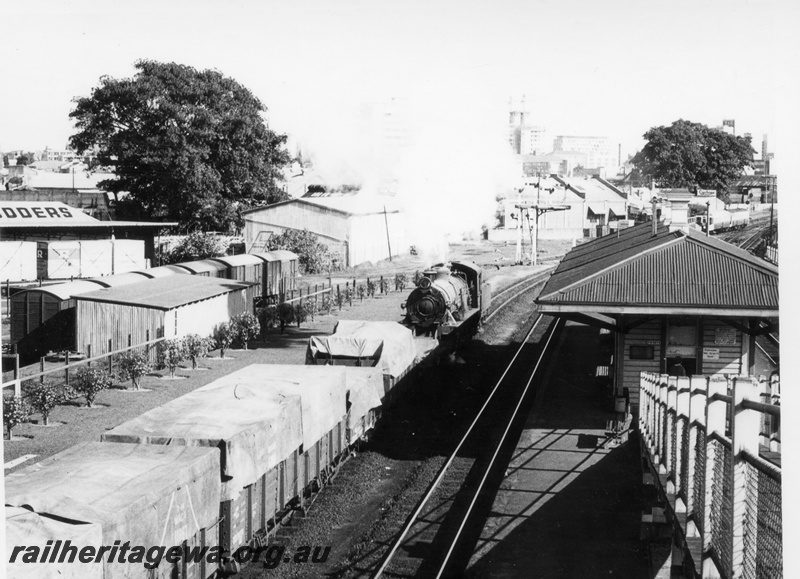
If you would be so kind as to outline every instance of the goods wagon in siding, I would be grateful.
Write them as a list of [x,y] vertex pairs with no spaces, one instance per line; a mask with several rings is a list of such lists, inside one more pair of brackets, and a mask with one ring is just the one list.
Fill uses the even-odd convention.
[[228,278],[228,266],[214,259],[200,260],[173,264],[186,270],[193,275],[216,278]]
[[96,280],[80,280],[64,283],[38,287],[21,291],[12,296],[10,306],[11,315],[10,342],[20,355],[20,361],[23,365],[34,361],[50,351],[61,351],[75,348],[75,295],[95,291],[104,287],[102,283]]
[[188,275],[193,275],[190,271],[185,268],[180,267],[176,265],[166,265],[140,270],[136,272],[151,278],[164,277],[177,274]]
[[[5,499],[7,506],[27,508],[34,513],[68,523],[87,523],[101,527],[101,541],[92,545],[113,545],[117,539],[128,542],[134,548],[163,546],[166,551],[173,547],[209,547],[217,544],[220,485],[219,469],[220,451],[215,448],[191,448],[184,446],[156,446],[137,444],[84,442],[5,477]],[[164,556],[155,569],[147,569],[144,563],[121,562],[104,556],[101,563],[80,564],[76,561],[70,566],[81,570],[81,577],[88,577],[98,567],[105,579],[164,579],[175,577],[208,578],[218,567],[201,557],[199,562],[181,558],[176,564]]]
[[212,259],[223,264],[227,267],[226,278],[238,281],[248,282],[252,282],[256,284],[255,291],[255,299],[259,299],[263,294],[264,282],[263,280],[266,267],[266,262],[262,259],[254,255],[248,254],[241,254],[239,255],[214,258]]
[[[163,337],[168,339],[194,334],[206,336],[211,334],[214,326],[244,312],[252,312],[254,284],[229,280],[195,276],[174,275],[160,278],[146,279],[140,283],[84,293],[79,296],[76,303],[75,338],[76,348],[88,356],[96,356]],[[155,348],[150,348],[151,355],[155,356]]]
[[265,265],[263,276],[263,287],[262,296],[264,305],[277,303],[282,301],[282,296],[296,289],[296,281],[298,270],[298,255],[286,250],[274,250],[274,251],[252,254],[264,261]]

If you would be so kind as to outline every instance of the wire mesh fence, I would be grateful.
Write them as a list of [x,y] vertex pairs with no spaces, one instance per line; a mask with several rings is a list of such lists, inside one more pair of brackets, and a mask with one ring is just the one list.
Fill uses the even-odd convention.
[[709,444],[713,449],[713,473],[711,487],[710,529],[706,530],[711,533],[711,547],[724,577],[732,577],[731,563],[732,555],[732,547],[730,539],[733,530],[732,521],[732,483],[730,450],[717,439],[712,439]]
[[703,533],[704,521],[705,483],[706,457],[706,436],[703,430],[698,428],[695,447],[695,462],[693,492],[693,510],[694,520],[699,532]]
[[690,449],[689,451],[690,439],[689,434],[690,428],[687,420],[681,420],[681,434],[680,432],[681,448],[679,470],[679,485],[678,494],[687,504],[689,497],[689,486],[690,478],[689,465]]
[[755,553],[756,570],[755,577],[759,579],[783,577],[782,566],[782,521],[781,498],[781,482],[768,472],[757,469],[756,476],[751,478],[756,482],[757,496],[757,537]]

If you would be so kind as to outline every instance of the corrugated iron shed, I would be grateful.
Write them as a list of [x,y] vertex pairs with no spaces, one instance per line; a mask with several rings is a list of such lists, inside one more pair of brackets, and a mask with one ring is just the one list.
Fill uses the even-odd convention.
[[728,243],[692,230],[671,231],[661,224],[653,236],[652,223],[645,223],[598,239],[575,248],[567,254],[551,277],[537,300],[541,305],[578,306],[597,306],[598,313],[608,306],[662,308],[669,307],[735,309],[778,314],[778,268]]
[[252,282],[241,282],[224,279],[195,276],[187,276],[177,275],[157,278],[145,279],[137,284],[104,289],[75,296],[81,300],[113,303],[167,310],[252,286]]

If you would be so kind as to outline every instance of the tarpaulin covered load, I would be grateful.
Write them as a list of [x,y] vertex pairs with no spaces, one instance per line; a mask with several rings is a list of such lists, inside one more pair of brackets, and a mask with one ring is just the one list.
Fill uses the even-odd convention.
[[379,358],[376,366],[384,373],[396,379],[412,366],[416,357],[416,348],[411,330],[396,322],[377,322],[346,320],[341,320],[337,324],[332,335],[315,337],[310,338],[307,354],[307,362],[312,363],[320,357]]
[[[384,391],[383,372],[377,368],[344,367],[346,374],[346,383],[350,406],[347,425],[351,432],[351,441],[363,436],[366,430],[374,426],[373,420],[375,415],[370,415],[370,411],[381,406],[381,401]],[[327,368],[334,369],[328,365]]]
[[[215,449],[88,442],[81,443],[31,466],[5,476],[6,506],[28,507],[37,513],[76,521],[102,525],[102,545],[113,545],[114,540],[129,541],[132,546],[179,546],[202,529],[214,525],[218,519],[220,501],[219,452]],[[104,562],[104,576],[108,579],[146,576],[143,564],[125,564]]]
[[[99,524],[66,522],[39,515],[25,508],[13,507],[5,507],[6,548],[6,576],[15,579],[103,579],[103,565],[99,563],[79,563],[75,554],[74,562],[70,563],[70,552],[66,553],[61,564],[57,559],[65,552],[61,547],[75,546],[79,550],[86,546],[98,547],[102,545],[102,530]],[[14,554],[14,547],[26,546],[26,551],[18,551],[14,557],[14,563],[9,562]],[[34,556],[34,551],[29,547],[35,547],[39,550],[33,563],[28,557]],[[52,556],[52,562],[42,563],[38,561],[50,561]],[[52,541],[48,549],[47,541]]]
[[251,484],[272,467],[280,463],[303,443],[302,430],[302,404],[300,394],[284,393],[285,387],[275,388],[280,381],[269,370],[270,366],[257,366],[255,371],[248,367],[219,379],[205,386],[151,410],[103,434],[102,440],[109,442],[124,442],[218,447],[221,452],[222,500],[235,499],[243,488]]

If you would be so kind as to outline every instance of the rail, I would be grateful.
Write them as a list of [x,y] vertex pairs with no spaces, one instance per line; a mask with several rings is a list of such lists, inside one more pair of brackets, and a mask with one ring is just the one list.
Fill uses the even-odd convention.
[[[689,558],[693,561],[698,576],[731,578],[778,578],[783,576],[780,445],[780,384],[777,375],[769,379],[716,376],[673,377],[644,372],[640,376],[641,400],[639,422],[643,449],[667,502],[673,523]],[[759,402],[766,397],[771,403]]]
[[[382,577],[411,530],[418,521],[422,511],[431,499],[476,426],[483,417],[485,411],[503,383],[510,370],[544,317],[540,315],[532,326],[485,401],[467,430],[408,520],[378,569],[373,575],[374,579]],[[443,576],[451,556],[456,548],[462,532],[500,451],[505,442],[506,438],[532,382],[547,351],[551,340],[556,333],[561,321],[557,320],[553,325],[529,379],[501,438],[468,507],[467,511],[461,519],[461,523],[435,575],[437,579]]]
[[[483,322],[485,323],[489,321],[508,304],[520,295],[546,280],[555,268],[555,265],[529,277],[525,278],[508,286],[497,292],[492,298],[492,305],[489,312],[485,316]],[[503,302],[501,302],[497,299],[512,291],[516,292]],[[518,291],[514,291],[521,287]]]

